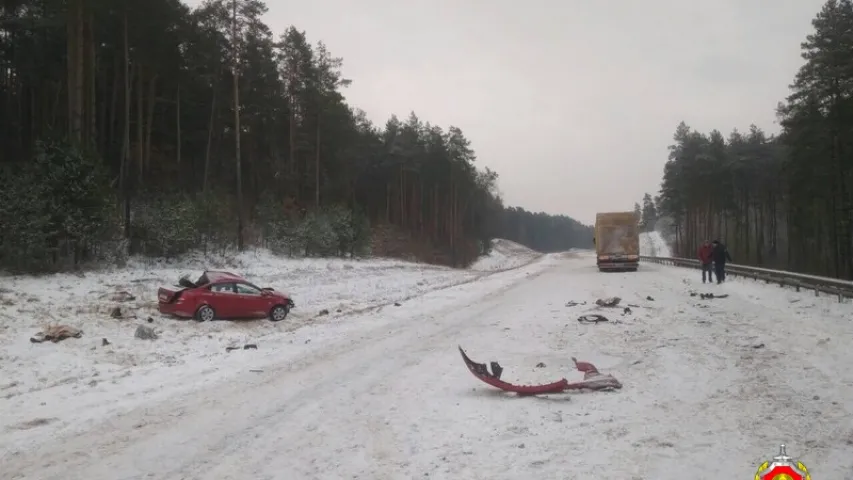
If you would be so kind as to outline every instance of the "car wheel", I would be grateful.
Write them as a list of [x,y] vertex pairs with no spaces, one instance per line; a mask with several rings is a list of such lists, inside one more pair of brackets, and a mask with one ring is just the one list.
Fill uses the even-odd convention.
[[211,321],[215,319],[215,311],[211,306],[207,305],[202,305],[198,310],[196,314],[196,320],[200,322]]
[[270,320],[274,322],[278,322],[284,320],[287,316],[289,312],[289,308],[283,305],[276,305],[271,309],[270,314]]

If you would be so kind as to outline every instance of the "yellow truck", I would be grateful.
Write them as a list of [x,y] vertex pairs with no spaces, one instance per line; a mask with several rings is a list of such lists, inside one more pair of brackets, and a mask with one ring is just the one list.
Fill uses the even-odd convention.
[[594,234],[594,241],[596,248],[597,264],[600,271],[637,271],[639,264],[639,220],[634,212],[611,212],[597,213]]

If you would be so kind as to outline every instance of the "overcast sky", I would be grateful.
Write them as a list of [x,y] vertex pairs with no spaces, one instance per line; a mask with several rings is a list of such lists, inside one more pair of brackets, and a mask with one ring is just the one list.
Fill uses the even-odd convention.
[[306,32],[311,42],[324,41],[333,55],[344,58],[344,76],[354,81],[345,92],[347,99],[381,126],[393,112],[404,120],[411,110],[432,124],[459,126],[472,142],[478,156],[477,165],[497,170],[504,203],[536,211],[567,215],[592,224],[596,211],[630,210],[645,192],[658,193],[663,167],[676,125],[682,120],[702,132],[717,128],[726,135],[735,127],[745,131],[752,122],[769,132],[778,131],[774,112],[802,62],[799,48],[824,0],[718,0],[711,2],[676,0],[429,0],[315,0],[300,2],[270,0],[266,21],[277,35],[291,24]]

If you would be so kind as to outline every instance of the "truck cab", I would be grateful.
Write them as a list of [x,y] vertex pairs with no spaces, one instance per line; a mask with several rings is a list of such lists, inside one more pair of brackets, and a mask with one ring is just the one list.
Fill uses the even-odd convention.
[[626,212],[608,212],[598,213],[596,217],[594,242],[596,249],[597,265],[600,271],[637,271],[639,264],[639,220],[633,211]]

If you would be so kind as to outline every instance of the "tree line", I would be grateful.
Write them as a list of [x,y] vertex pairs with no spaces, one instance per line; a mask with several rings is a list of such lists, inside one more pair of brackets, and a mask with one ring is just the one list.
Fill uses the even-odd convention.
[[683,122],[677,127],[664,172],[658,207],[661,214],[671,217],[675,231],[677,254],[692,257],[700,240],[718,238],[727,244],[735,262],[849,279],[853,278],[853,37],[847,33],[853,29],[853,3],[849,0],[828,0],[812,22],[814,30],[801,45],[804,63],[794,78],[790,95],[778,105],[777,114],[782,128],[779,134],[770,136],[752,124],[747,131],[734,130],[727,136],[716,130],[706,134],[693,130]]
[[[208,0],[194,10],[177,0],[4,0],[0,7],[0,183],[0,266],[22,270],[50,269],[134,253],[173,256],[193,248],[216,249],[262,245],[285,253],[314,255],[359,254],[369,251],[375,225],[390,225],[440,252],[443,264],[465,265],[484,252],[493,237],[509,236],[547,248],[557,245],[588,246],[588,229],[566,217],[520,216],[517,209],[506,209],[496,189],[497,172],[475,167],[476,154],[461,128],[434,125],[412,113],[403,119],[393,116],[382,126],[374,125],[360,109],[347,105],[342,92],[352,82],[342,74],[342,59],[333,55],[322,42],[310,43],[305,32],[293,27],[275,33],[261,20],[268,7],[260,0]],[[560,239],[542,240],[552,234]]]

